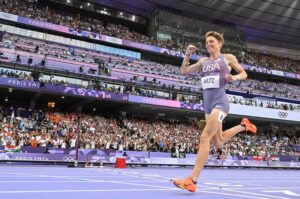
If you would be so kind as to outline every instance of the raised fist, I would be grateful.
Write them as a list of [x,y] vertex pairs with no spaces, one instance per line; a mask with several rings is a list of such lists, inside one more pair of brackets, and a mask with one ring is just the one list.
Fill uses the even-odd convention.
[[190,55],[191,54],[193,53],[197,50],[196,46],[192,45],[189,45],[186,50],[186,54]]

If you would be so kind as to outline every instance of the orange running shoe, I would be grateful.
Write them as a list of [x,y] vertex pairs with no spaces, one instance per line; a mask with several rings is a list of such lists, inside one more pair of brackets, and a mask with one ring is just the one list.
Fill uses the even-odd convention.
[[253,124],[246,118],[243,118],[241,122],[241,125],[244,126],[246,131],[251,131],[249,132],[256,133],[257,131],[257,127]]
[[196,185],[192,180],[191,178],[187,178],[182,180],[178,179],[173,179],[171,180],[173,184],[177,187],[181,189],[190,191],[191,192],[195,192],[196,190]]

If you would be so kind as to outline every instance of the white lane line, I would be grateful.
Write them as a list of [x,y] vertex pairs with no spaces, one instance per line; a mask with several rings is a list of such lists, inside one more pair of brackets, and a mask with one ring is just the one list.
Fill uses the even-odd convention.
[[[254,187],[262,187],[266,188],[273,187],[267,184],[260,184],[256,182],[255,183],[253,182],[248,183],[250,182],[240,182],[238,183],[244,185],[244,187],[249,187],[247,186]],[[235,183],[237,182],[232,182]]]
[[[263,196],[265,198],[273,198],[286,199],[290,199],[288,198],[280,197],[263,194],[259,194],[253,193],[244,192],[246,193],[246,196],[250,196],[249,195],[252,197],[257,198],[256,196],[260,196],[259,198],[263,198],[261,196]],[[214,187],[202,185],[198,186],[200,185],[196,186],[199,187],[203,189],[203,188],[207,188],[211,190],[219,190],[219,187]],[[142,175],[140,177],[153,180],[161,180],[159,181],[163,182],[167,181],[162,179],[166,178],[162,176],[160,177],[161,179],[146,177]],[[119,173],[113,172],[116,174],[126,175],[132,177],[136,177],[136,173],[135,175],[129,174],[126,173],[128,172]],[[243,193],[242,191],[234,190],[230,189],[226,190],[228,189],[221,189],[224,191],[234,192]],[[265,189],[268,187],[263,188]]]
[[[213,190],[220,190],[224,191],[240,193],[244,194],[248,196],[257,196],[271,198],[285,199],[289,199],[291,198],[282,197],[271,195],[262,194],[250,192],[236,190],[239,189],[243,189],[241,188],[229,188],[221,187],[221,190],[220,187],[215,187],[217,186],[212,187],[210,186],[202,185],[202,187],[209,188],[211,188]],[[267,190],[270,188],[265,188],[262,190]],[[196,187],[200,187],[199,185]]]
[[[288,198],[280,197],[269,195],[264,194],[252,193],[244,192],[248,197],[249,195],[254,197],[257,198],[256,196],[260,196],[261,199],[262,195],[264,198],[275,198],[286,199],[290,199]],[[166,177],[160,176],[161,179],[153,178],[144,176],[140,174],[140,177],[153,180],[158,180],[162,182],[163,182],[167,181],[163,179]],[[203,186],[199,185],[201,186],[198,185],[198,187],[202,187],[202,189],[205,188],[209,188],[211,190],[219,190],[219,187],[214,187],[202,185]],[[116,174],[125,175],[133,177],[135,177],[138,175],[133,175],[128,172],[118,172],[120,173],[114,172]],[[229,189],[227,190],[226,188],[222,190],[224,191],[233,192],[243,193],[243,191],[239,191],[234,189]],[[268,189],[270,187],[264,187],[264,189]],[[147,176],[149,176],[148,174]],[[263,186],[262,184],[261,186]],[[231,181],[230,182],[231,184]]]
[[229,193],[222,193],[210,191],[198,191],[204,193],[209,193],[219,195],[235,196],[236,196],[244,198],[248,198],[261,199],[268,199],[270,198],[258,197],[246,195],[233,194]]
[[[97,178],[102,178],[100,177],[105,178],[126,178],[126,176],[107,176],[109,175],[104,176],[98,175],[100,176],[95,176],[95,174],[92,176],[77,176],[76,174],[76,177],[82,177]],[[6,176],[0,175],[0,176],[2,179],[5,178],[28,178],[28,176],[21,176],[17,175],[13,176]],[[64,177],[72,177],[75,175],[64,175],[54,174],[57,175]],[[30,176],[30,178],[43,178],[40,176]]]
[[270,198],[285,199],[289,199],[291,198],[283,197],[282,197],[271,195],[262,194],[250,192],[242,191],[235,190],[233,189],[228,189],[226,188],[221,190],[225,191],[239,193],[244,194],[250,196],[259,196]]
[[[132,177],[136,178],[139,177],[141,178],[153,180],[152,182],[170,182],[171,178],[166,178],[162,176],[160,176],[158,174],[157,178],[159,176],[160,178],[161,179],[150,177],[148,177],[142,174],[130,174],[118,173],[121,175],[128,177]],[[117,173],[113,173],[116,174],[117,176]]]
[[299,196],[300,198],[300,194],[297,194],[289,190],[266,190],[262,192],[273,193],[282,193],[286,195],[295,196]]
[[288,187],[276,187],[272,186],[274,187],[268,187],[264,188],[262,187],[256,188],[252,187],[246,188],[224,188],[224,190],[228,190],[226,189],[231,190],[231,189],[234,190],[238,189],[243,190],[271,190],[275,189],[273,190],[282,189],[300,189],[299,185],[298,187],[292,187],[294,186]]
[[[107,183],[108,182],[114,184],[132,185],[135,186],[148,187],[157,188],[170,189],[170,187],[159,186],[155,185],[151,185],[135,183],[131,183],[116,181],[98,180],[87,179],[83,178],[69,177],[56,176],[46,175],[28,174],[20,173],[13,172],[13,174],[18,175],[36,176],[44,177],[53,178],[65,179],[78,181],[79,180],[90,182],[103,182]],[[172,188],[175,189],[177,188]],[[10,173],[12,173],[11,171]]]
[[[136,192],[143,191],[141,192],[148,191],[174,191],[174,189],[107,189],[105,190],[24,190],[4,191],[0,191],[0,194],[16,194],[35,193],[57,193],[80,192]],[[264,199],[268,199],[270,198],[266,198],[251,196],[244,195],[225,193],[221,193],[210,191],[201,190],[199,192],[212,194],[232,196],[236,196],[244,198]],[[175,189],[179,191],[181,190]]]
[[144,189],[112,189],[94,190],[77,190],[79,189],[73,190],[23,190],[25,191],[21,190],[5,191],[0,191],[0,194],[10,194],[27,193],[57,193],[74,192],[122,192],[145,191],[174,191],[174,189],[148,189],[142,188]]
[[[208,182],[204,182],[202,183],[206,185],[210,183],[213,185],[213,184],[217,184],[219,183],[221,184],[216,186],[220,186],[226,188],[231,188],[246,187],[250,185],[252,187],[263,187],[265,188],[274,187],[267,184],[258,184],[257,182],[253,183],[245,182],[229,181],[212,181]],[[225,186],[221,185],[224,184]],[[232,183],[232,187],[231,185]]]
[[[265,196],[262,198],[272,198],[289,199],[287,198],[279,197],[267,195],[261,194],[255,194],[247,192],[243,192],[235,190],[229,190],[223,189],[222,191],[236,192],[241,193],[245,193],[248,195],[241,195],[240,197],[256,198],[258,198],[253,195]],[[74,178],[73,176],[72,178],[68,177],[55,176],[47,175],[38,175],[28,174],[18,173],[14,173],[12,174],[21,175],[33,176],[46,177],[60,178],[64,179],[81,180],[93,182],[97,182],[97,180]],[[112,181],[112,183],[120,184],[124,184],[138,186],[139,186],[157,187],[169,190],[175,190],[168,187],[157,186],[149,185],[145,185],[130,183],[125,183]],[[211,190],[217,188],[209,187],[204,187]],[[119,172],[114,174],[121,174],[122,176],[122,172]],[[150,178],[153,180],[158,180],[160,179]],[[219,193],[217,194],[221,194],[225,195],[223,193]],[[218,193],[212,192],[210,192],[216,194]],[[135,176],[136,177],[142,177],[140,176]],[[229,193],[224,193],[227,194],[231,194]],[[259,197],[260,199],[263,197]],[[135,177],[133,176],[131,176],[131,177]],[[99,179],[98,182],[100,182]],[[204,191],[203,189],[202,191]],[[207,192],[209,192],[208,190]],[[7,172],[6,173],[7,175]]]
[[[247,179],[253,180],[258,179],[271,179],[284,178],[288,177],[285,175],[281,175],[283,176],[273,176],[257,177],[249,177],[247,176]],[[209,176],[202,176],[202,178],[213,180],[223,179],[227,179],[230,177],[219,177],[215,176],[217,177]],[[236,177],[234,176],[229,178],[232,179],[240,179],[242,180],[246,178],[246,175],[244,176],[241,175],[241,177]],[[297,176],[289,176],[289,180],[291,178],[299,179],[300,175],[295,175]],[[250,174],[246,174],[248,175]]]
[[129,181],[131,180],[123,181],[108,181],[104,180],[100,181],[101,180],[95,181],[68,181],[64,180],[58,181],[46,181],[36,180],[38,181],[27,180],[27,181],[25,180],[21,181],[23,180],[16,181],[10,180],[12,181],[0,181],[0,183],[54,183],[52,182],[59,183],[64,183],[68,182],[81,183],[100,183],[107,182],[116,183],[120,182],[125,183],[132,183],[130,182],[135,183],[135,182],[138,183],[142,182],[161,183],[167,183],[167,181],[165,182],[160,182],[148,181],[144,180],[146,181]]
[[[4,178],[28,178],[28,176],[5,176],[1,175],[2,180]],[[40,178],[38,176],[34,176],[31,178]]]
[[[229,182],[239,183],[243,183],[254,182],[254,183],[259,182],[270,182],[274,183],[289,182],[300,182],[299,180],[294,180],[296,181],[292,180],[286,180],[280,181],[282,180],[279,181],[275,180],[277,181],[272,180],[274,181],[265,181],[261,180],[253,181],[249,180],[251,181],[234,181],[230,180]],[[216,180],[210,180],[212,181],[219,182]],[[208,178],[207,180],[209,180]],[[299,177],[300,179],[300,176]]]

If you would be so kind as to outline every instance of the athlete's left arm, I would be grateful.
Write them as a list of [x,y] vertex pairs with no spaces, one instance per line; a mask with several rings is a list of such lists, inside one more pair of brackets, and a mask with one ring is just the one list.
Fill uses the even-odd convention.
[[227,64],[235,70],[238,74],[236,75],[227,74],[226,77],[227,81],[230,82],[236,81],[239,80],[243,80],[247,78],[247,74],[243,67],[239,64],[237,59],[234,55],[230,54],[225,54],[225,58],[227,62]]

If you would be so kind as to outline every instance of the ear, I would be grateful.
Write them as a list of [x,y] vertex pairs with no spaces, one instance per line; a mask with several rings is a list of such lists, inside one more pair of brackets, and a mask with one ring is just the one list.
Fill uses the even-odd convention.
[[223,48],[223,43],[219,41],[218,42],[221,50],[222,46]]

